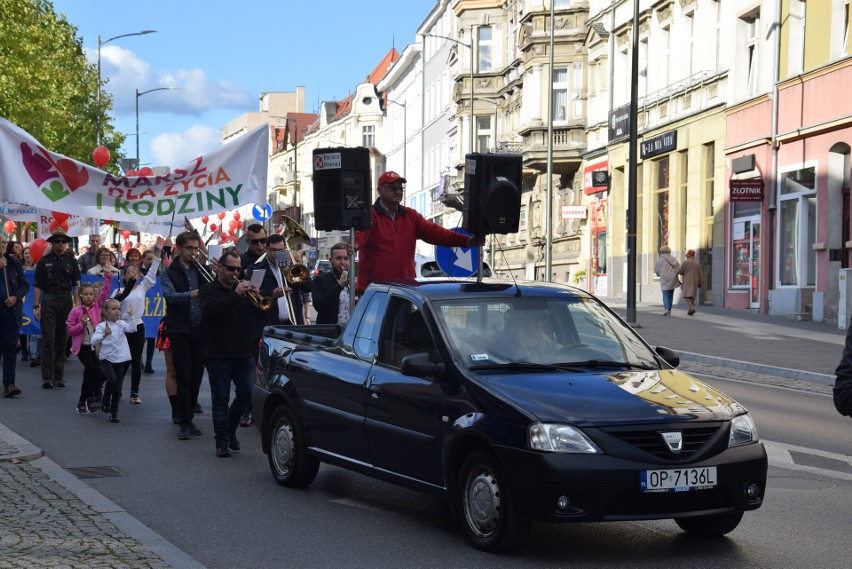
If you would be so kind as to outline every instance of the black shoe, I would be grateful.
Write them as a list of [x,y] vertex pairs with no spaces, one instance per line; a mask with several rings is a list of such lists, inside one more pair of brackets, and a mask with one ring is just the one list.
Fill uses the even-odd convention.
[[143,371],[147,374],[154,374],[155,372],[151,364],[149,364],[145,366]]
[[45,389],[50,389],[53,387],[53,383],[49,380],[44,380],[42,384],[42,388]]
[[104,413],[108,413],[110,412],[110,408],[108,403],[106,402],[102,402],[102,404],[101,411]]
[[109,422],[114,423],[119,423],[120,421],[117,415],[118,414],[110,414],[109,418]]
[[13,384],[4,386],[4,397],[9,398],[19,395],[22,391]]
[[191,421],[188,425],[189,431],[192,436],[198,436],[202,435],[202,431],[195,426]]
[[21,361],[29,361],[30,358],[26,352],[25,351],[22,355]]
[[193,407],[193,413],[198,414],[202,414],[203,412],[203,410],[199,403],[195,403]]
[[36,358],[37,359],[31,359],[29,365],[31,368],[38,367],[40,364],[40,359]]
[[54,381],[54,387],[60,388],[61,387],[65,387],[66,385],[63,378],[60,378]]
[[232,435],[229,442],[228,447],[229,448],[234,451],[239,451],[241,447],[240,443],[236,437],[236,436]]
[[227,445],[223,446],[217,447],[216,454],[217,457],[230,457],[231,455],[230,451],[229,450]]
[[243,417],[240,422],[240,427],[248,427],[254,425],[254,420],[253,411],[248,411]]
[[190,429],[189,424],[184,423],[180,425],[178,436],[178,440],[190,440]]

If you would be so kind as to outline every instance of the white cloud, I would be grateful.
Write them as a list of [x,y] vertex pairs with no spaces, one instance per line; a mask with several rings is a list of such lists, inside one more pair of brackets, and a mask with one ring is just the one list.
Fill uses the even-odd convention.
[[173,168],[181,166],[201,155],[205,154],[221,146],[221,138],[218,130],[204,125],[196,125],[183,132],[174,132],[159,134],[150,141],[149,150],[154,159],[154,163],[158,165],[169,166]]

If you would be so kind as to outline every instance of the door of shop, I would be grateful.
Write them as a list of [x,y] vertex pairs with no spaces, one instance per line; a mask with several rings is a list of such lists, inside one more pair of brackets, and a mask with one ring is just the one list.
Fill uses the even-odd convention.
[[760,268],[761,250],[760,227],[760,216],[749,219],[738,219],[734,228],[735,235],[734,240],[734,287],[749,287],[750,308],[755,309],[760,308],[761,275]]

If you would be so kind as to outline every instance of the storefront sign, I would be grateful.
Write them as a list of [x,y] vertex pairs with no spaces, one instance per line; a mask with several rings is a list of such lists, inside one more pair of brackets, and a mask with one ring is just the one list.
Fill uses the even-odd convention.
[[561,208],[561,219],[587,219],[587,210],[586,206],[568,205],[563,205]]
[[670,131],[647,140],[642,140],[640,147],[640,158],[645,159],[676,150],[677,146],[677,131]]
[[587,195],[594,194],[598,192],[605,191],[609,186],[608,161],[604,160],[590,165],[584,168],[584,191]]
[[608,139],[610,143],[619,142],[628,138],[630,129],[630,104],[617,108],[610,112],[609,116]]
[[749,201],[762,201],[764,196],[763,187],[763,180],[760,178],[752,178],[754,179],[736,180],[730,180],[730,201],[734,202]]

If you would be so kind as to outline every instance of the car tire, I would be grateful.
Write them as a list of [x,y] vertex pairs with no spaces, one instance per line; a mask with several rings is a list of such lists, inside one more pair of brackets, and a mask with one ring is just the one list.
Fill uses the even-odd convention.
[[277,409],[272,418],[268,432],[269,449],[268,460],[273,475],[278,484],[288,487],[305,487],[312,483],[318,473],[319,461],[314,457],[307,454],[301,436],[301,430],[290,409],[283,406]]
[[743,516],[743,511],[719,515],[691,517],[685,518],[676,518],[675,521],[680,528],[688,534],[700,537],[705,537],[722,536],[734,530],[740,522]]
[[458,515],[466,535],[473,546],[482,551],[495,552],[511,550],[524,542],[528,534],[530,524],[518,516],[505,472],[498,460],[493,454],[485,451],[476,451],[463,462],[458,478],[456,504]]

